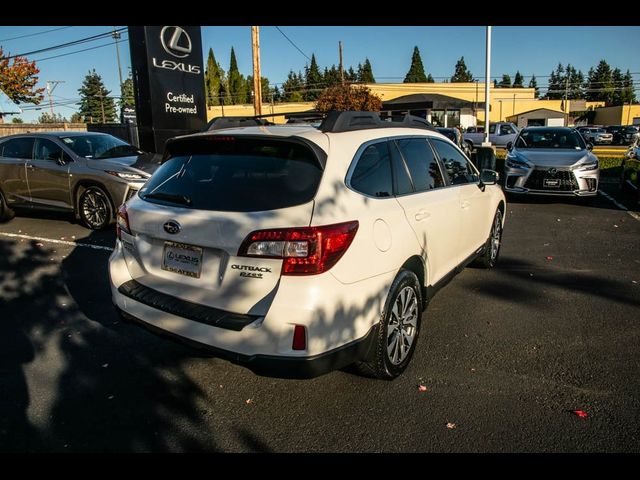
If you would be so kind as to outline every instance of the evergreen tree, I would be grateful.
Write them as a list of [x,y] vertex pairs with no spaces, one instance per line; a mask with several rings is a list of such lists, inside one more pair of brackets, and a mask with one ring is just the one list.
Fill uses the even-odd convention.
[[534,88],[534,96],[535,98],[539,98],[539,89],[537,85],[537,81],[535,75],[533,75],[528,85],[529,88]]
[[514,88],[523,88],[524,86],[523,84],[524,80],[523,76],[520,74],[519,70],[518,70],[515,75],[512,86]]
[[[323,75],[323,87],[330,87],[341,83],[341,77],[340,73],[339,68],[332,64],[331,68],[327,68],[325,67]],[[347,72],[345,72],[345,81],[349,81]]]
[[578,71],[572,66],[568,64],[565,71],[565,77],[560,81],[561,89],[567,91],[567,99],[584,99],[584,94],[583,88],[584,80],[584,76],[582,72],[578,70]]
[[289,102],[298,102],[303,100],[302,92],[301,91],[304,87],[304,82],[301,73],[297,74],[291,70],[288,75],[287,80],[282,84],[283,94],[284,101]]
[[280,89],[279,89],[277,85],[274,85],[273,92],[273,101],[276,103],[278,103],[282,101],[282,93]]
[[116,117],[115,110],[115,103],[113,98],[109,96],[110,92],[105,87],[100,75],[93,68],[86,76],[81,87],[78,91],[80,95],[80,106],[79,113],[92,123],[109,123],[114,121]]
[[85,123],[81,114],[77,112],[75,112],[71,115],[70,122],[71,123]]
[[426,83],[435,83],[435,81],[431,74],[429,72],[428,76],[427,74]]
[[220,100],[221,96],[224,91],[224,71],[216,60],[212,48],[210,48],[208,54],[207,63],[205,73],[205,88],[207,99],[207,105],[209,106],[220,105]]
[[498,88],[510,88],[511,86],[511,80],[510,75],[506,74],[503,74],[502,79],[498,84]]
[[375,79],[373,75],[372,68],[371,64],[368,58],[365,58],[364,64],[358,65],[357,76],[357,81],[363,83],[375,83]]
[[352,82],[356,82],[357,80],[357,73],[351,65],[347,71],[345,71],[345,81]]
[[411,83],[428,82],[428,80],[424,70],[424,68],[418,47],[416,45],[413,51],[411,64],[410,68],[405,77],[403,83]]
[[[271,93],[269,84],[269,80],[265,77],[261,77],[261,83],[262,101],[265,103],[271,103]],[[254,80],[252,75],[249,75],[246,80],[246,90],[248,93],[245,103],[253,103],[254,89]]]
[[121,118],[124,113],[124,109],[127,108],[135,109],[135,105],[134,88],[133,81],[131,75],[121,84],[121,97],[118,102],[121,112]]
[[564,93],[565,87],[564,82],[565,76],[565,72],[564,68],[560,62],[555,71],[551,72],[548,83],[547,93],[545,96],[546,99],[560,99],[564,98]]
[[633,86],[633,79],[631,74],[629,70],[627,70],[623,78],[623,91],[621,100],[623,104],[634,103],[636,102],[636,98]]
[[455,70],[454,74],[451,78],[451,83],[474,82],[473,76],[467,67],[463,55],[457,62],[455,66]]
[[226,95],[225,103],[232,104],[239,104],[247,102],[247,88],[246,81],[243,75],[241,75],[238,69],[237,60],[233,47],[231,48],[230,65],[228,72],[228,95]]
[[323,79],[314,54],[312,54],[310,65],[305,67],[305,91],[303,95],[305,101],[312,101],[317,99],[323,86]]
[[595,70],[590,69],[586,84],[587,84],[586,99],[592,101],[604,101],[607,107],[613,105],[614,99],[614,92],[613,73],[611,68],[605,60],[601,60]]

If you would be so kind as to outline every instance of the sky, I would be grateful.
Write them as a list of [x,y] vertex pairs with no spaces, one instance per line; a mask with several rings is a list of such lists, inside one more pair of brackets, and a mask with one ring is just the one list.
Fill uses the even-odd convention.
[[[280,26],[281,30],[297,47],[291,44],[275,26],[260,26],[260,38],[262,75],[268,78],[271,84],[284,82],[290,70],[303,71],[313,52],[321,68],[338,63],[338,42],[343,41],[344,68],[355,67],[367,57],[371,62],[377,82],[401,82],[409,69],[413,47],[418,45],[426,72],[439,81],[452,76],[456,62],[462,55],[473,76],[483,80],[485,59],[485,26],[448,27],[376,26]],[[636,26],[572,26],[568,27],[558,26],[497,26],[492,28],[492,53],[491,76],[500,78],[504,72],[510,74],[512,81],[517,69],[525,76],[525,86],[533,73],[538,78],[538,86],[545,87],[548,75],[558,63],[571,64],[585,73],[603,58],[613,67],[631,71],[635,82],[640,88],[640,27]],[[29,60],[36,60],[40,69],[39,86],[44,86],[47,80],[64,81],[55,87],[52,98],[57,104],[79,99],[78,91],[86,74],[93,68],[101,75],[106,86],[115,95],[119,95],[116,50],[113,40],[109,38],[28,56]],[[6,54],[20,54],[111,31],[113,26],[0,26],[0,45]],[[218,62],[228,71],[231,46],[235,48],[239,69],[245,75],[250,74],[252,67],[250,26],[202,26],[203,55],[211,46]],[[127,77],[131,63],[126,31],[119,44],[123,77]],[[30,105],[24,105],[23,114],[18,116],[26,122],[35,121],[43,111],[48,111],[48,97],[37,109]],[[73,105],[58,105],[53,110],[68,118],[78,109]],[[92,47],[99,48],[55,58],[48,58]]]

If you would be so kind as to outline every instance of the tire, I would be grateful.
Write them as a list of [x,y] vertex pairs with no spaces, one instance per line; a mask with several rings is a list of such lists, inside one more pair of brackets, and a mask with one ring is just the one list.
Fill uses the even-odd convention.
[[490,234],[484,246],[482,254],[478,257],[474,263],[479,267],[488,269],[492,268],[496,265],[500,252],[502,232],[502,212],[498,209],[494,217]]
[[88,228],[94,230],[98,230],[105,229],[111,223],[112,215],[112,207],[108,196],[101,187],[91,186],[84,190],[80,196],[78,202],[78,210],[80,219],[83,225]]
[[380,379],[391,380],[402,374],[409,364],[415,350],[419,335],[422,312],[422,291],[418,279],[414,273],[408,270],[402,269],[392,284],[378,328],[374,346],[369,353],[369,358],[364,359],[358,366],[360,371],[365,371],[372,376]]
[[4,195],[2,191],[0,191],[0,221],[4,221],[9,220],[13,218],[14,214],[13,210],[10,209],[5,199]]

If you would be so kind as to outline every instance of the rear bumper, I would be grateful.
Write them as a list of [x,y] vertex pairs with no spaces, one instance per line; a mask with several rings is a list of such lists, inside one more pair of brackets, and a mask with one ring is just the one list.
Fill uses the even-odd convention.
[[294,378],[298,379],[311,378],[342,368],[366,357],[374,346],[379,324],[374,325],[365,337],[330,351],[317,355],[305,357],[299,357],[268,355],[245,355],[201,343],[170,332],[143,321],[115,307],[124,321],[136,324],[159,336],[169,339],[245,367],[259,375],[283,378]]

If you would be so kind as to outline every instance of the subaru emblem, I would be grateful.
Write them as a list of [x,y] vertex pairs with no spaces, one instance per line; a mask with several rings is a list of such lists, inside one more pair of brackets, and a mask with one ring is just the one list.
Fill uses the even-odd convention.
[[171,220],[164,223],[163,227],[166,232],[170,234],[176,234],[180,232],[181,231],[181,227],[179,223],[173,220]]

